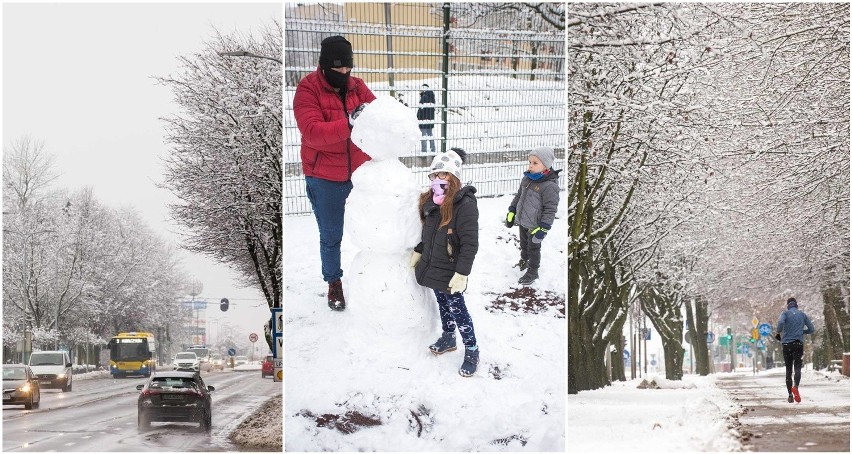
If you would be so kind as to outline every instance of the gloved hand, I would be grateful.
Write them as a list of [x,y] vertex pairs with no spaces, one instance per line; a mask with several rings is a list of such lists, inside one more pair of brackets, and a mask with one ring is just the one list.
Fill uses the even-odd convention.
[[774,337],[780,342],[781,340],[781,333],[776,333]]
[[462,292],[466,290],[467,284],[467,276],[455,273],[449,283],[449,290],[451,294]]
[[409,264],[411,268],[415,268],[420,259],[420,258],[422,254],[418,252],[414,251],[412,251]]
[[354,127],[354,122],[356,119],[368,104],[369,103],[362,103],[351,112],[349,118],[349,123],[350,129]]
[[508,212],[504,223],[507,228],[509,228],[513,227],[514,223],[515,213],[515,207],[510,207]]
[[551,225],[544,223],[539,223],[541,224],[528,232],[533,235],[532,242],[535,243],[541,243],[545,237],[551,227]]

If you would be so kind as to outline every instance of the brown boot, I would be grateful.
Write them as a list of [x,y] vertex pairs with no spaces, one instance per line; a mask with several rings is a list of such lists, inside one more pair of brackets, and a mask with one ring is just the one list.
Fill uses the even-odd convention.
[[339,279],[329,283],[328,296],[328,304],[331,309],[337,311],[343,311],[345,308],[345,300],[342,285],[342,281]]

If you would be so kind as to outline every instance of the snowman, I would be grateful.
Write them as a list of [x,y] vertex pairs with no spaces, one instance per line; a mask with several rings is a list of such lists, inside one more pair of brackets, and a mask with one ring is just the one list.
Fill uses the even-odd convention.
[[399,161],[399,156],[414,149],[421,137],[415,112],[389,96],[380,96],[363,110],[353,123],[352,140],[372,159],[359,167],[352,175],[353,188],[346,202],[344,225],[346,236],[356,251],[348,270],[346,302],[353,328],[382,346],[382,357],[395,367],[414,357],[428,355],[427,347],[438,328],[437,308],[430,291],[417,283],[409,261],[412,248],[420,241],[421,223],[417,207],[421,191],[409,169]]

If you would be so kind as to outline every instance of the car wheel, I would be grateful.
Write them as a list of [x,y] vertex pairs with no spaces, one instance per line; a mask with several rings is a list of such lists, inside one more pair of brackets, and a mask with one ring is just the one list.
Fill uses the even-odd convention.
[[39,408],[40,404],[40,390],[38,393],[38,398],[37,400],[33,402],[33,408]]
[[201,425],[205,431],[210,432],[212,428],[212,416],[211,411],[208,410],[205,415]]
[[27,410],[31,410],[33,407],[33,396],[34,395],[30,394],[28,402],[25,402],[24,407]]
[[137,427],[138,425],[138,431],[141,432],[151,429],[151,420],[147,417],[140,411],[138,414]]

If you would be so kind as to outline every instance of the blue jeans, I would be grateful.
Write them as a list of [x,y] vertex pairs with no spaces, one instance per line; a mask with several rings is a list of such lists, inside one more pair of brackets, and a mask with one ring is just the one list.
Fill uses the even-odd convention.
[[[435,143],[433,137],[432,129],[428,129],[421,126],[420,130],[423,137],[430,137],[428,141],[430,144],[431,152],[435,153]],[[426,148],[426,144],[427,140],[425,139],[421,139],[421,152],[425,153],[427,152]]]
[[341,253],[340,249],[343,233],[345,202],[353,186],[351,181],[343,182],[335,182],[313,177],[305,176],[306,192],[317,221],[320,237],[320,250],[323,279],[327,282],[332,282],[341,278],[343,274],[341,267]]
[[454,333],[456,326],[459,330],[463,344],[467,347],[471,347],[476,345],[476,341],[473,324],[465,303],[464,298],[462,293],[449,294],[433,289],[436,296],[439,307],[439,311],[442,323],[442,331],[447,332]]

